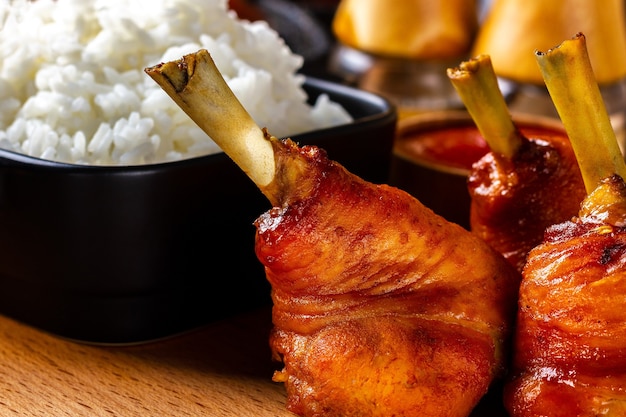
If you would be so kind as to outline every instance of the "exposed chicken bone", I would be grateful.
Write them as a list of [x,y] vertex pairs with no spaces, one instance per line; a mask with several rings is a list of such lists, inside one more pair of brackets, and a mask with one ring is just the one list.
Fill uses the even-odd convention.
[[515,153],[521,144],[521,134],[513,122],[505,101],[497,83],[497,79],[489,55],[481,55],[462,63],[456,68],[448,68],[447,74],[462,100],[480,132],[494,153],[510,159]]
[[262,130],[243,107],[225,81],[207,50],[202,49],[195,53],[186,55],[179,60],[160,64],[145,70],[194,122],[213,139],[216,143],[249,177],[261,190],[273,181],[275,174],[274,152],[267,133]]
[[546,52],[535,51],[535,55],[549,93],[563,123],[571,142],[579,164],[587,192],[591,192],[605,179],[615,174],[626,180],[626,164],[620,149],[589,60],[584,33],[580,33]]

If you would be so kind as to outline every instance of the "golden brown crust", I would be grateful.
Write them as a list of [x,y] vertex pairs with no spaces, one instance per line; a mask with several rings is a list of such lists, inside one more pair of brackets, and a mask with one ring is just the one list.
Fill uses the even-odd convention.
[[424,416],[466,416],[486,391],[493,376],[493,364],[494,346],[490,336],[455,324],[443,325],[424,318],[411,318],[392,316],[376,316],[368,318],[350,319],[333,323],[314,333],[306,336],[291,332],[275,332],[271,345],[278,350],[284,349],[286,384],[289,396],[288,408],[299,415],[316,416]]
[[289,409],[304,416],[362,415],[422,415],[425,408],[433,410],[433,415],[466,416],[503,368],[505,343],[514,313],[519,274],[479,238],[436,215],[408,194],[388,186],[371,184],[349,173],[340,165],[331,161],[318,148],[304,147],[296,153],[292,147],[279,157],[305,159],[309,170],[301,176],[300,185],[305,192],[296,191],[297,198],[289,198],[289,204],[272,209],[257,220],[256,254],[266,268],[267,277],[272,286],[274,332],[271,341],[275,357],[284,359],[285,369],[275,377],[286,382]]
[[[582,217],[551,227],[546,234],[546,241],[531,251],[524,273],[520,291],[518,320],[514,349],[513,378],[506,388],[505,404],[513,417],[542,415],[559,416],[595,416],[626,415],[626,321],[624,317],[626,286],[626,229],[605,223],[591,217]],[[601,186],[599,190],[587,199],[603,200],[607,193]],[[624,212],[623,207],[617,209],[611,204],[609,210]]]

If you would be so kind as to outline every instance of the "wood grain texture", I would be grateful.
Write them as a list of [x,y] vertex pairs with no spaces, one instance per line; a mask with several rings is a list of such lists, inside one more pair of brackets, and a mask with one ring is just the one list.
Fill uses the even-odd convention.
[[135,416],[139,415],[214,416],[294,416],[284,408],[285,394],[283,385],[271,381],[272,372],[278,366],[271,361],[267,339],[270,326],[270,312],[264,310],[212,324],[200,329],[164,340],[133,346],[93,346],[64,340],[0,316],[0,416]]
[[[62,339],[22,324],[0,315],[0,416],[20,417],[105,416],[111,417],[144,416],[295,417],[285,409],[286,396],[283,384],[271,382],[272,372],[281,366],[271,361],[268,337],[271,326],[271,313],[268,309],[253,312],[208,325],[200,329],[160,341],[131,346],[93,346]],[[496,389],[481,402],[470,417],[507,417],[501,406],[501,393]]]

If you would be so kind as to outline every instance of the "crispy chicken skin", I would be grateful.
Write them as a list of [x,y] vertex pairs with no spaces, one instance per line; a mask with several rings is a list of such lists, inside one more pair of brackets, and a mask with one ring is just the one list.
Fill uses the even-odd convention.
[[585,189],[576,158],[566,135],[557,133],[538,137],[522,137],[522,145],[511,159],[496,157],[492,151],[475,163],[468,179],[468,187],[471,198],[470,219],[470,229],[487,242],[521,272],[525,264],[528,252],[542,241],[544,232],[547,227],[568,220],[577,215],[580,203],[586,195]]
[[385,185],[375,185],[354,176],[316,147],[298,147],[291,141],[275,141],[274,147],[279,171],[273,188],[290,189],[273,202],[275,207],[257,219],[256,251],[272,287],[274,328],[269,341],[276,360],[284,361],[284,369],[275,373],[273,380],[286,383],[288,409],[301,416],[467,416],[505,366],[508,335],[511,331],[520,276],[502,257],[476,236],[436,215],[407,193]]
[[512,417],[541,416],[561,417],[582,416],[626,416],[626,186],[618,175],[606,180],[582,202],[579,218],[549,228],[544,242],[530,252],[521,283],[512,380],[505,388],[505,404]]

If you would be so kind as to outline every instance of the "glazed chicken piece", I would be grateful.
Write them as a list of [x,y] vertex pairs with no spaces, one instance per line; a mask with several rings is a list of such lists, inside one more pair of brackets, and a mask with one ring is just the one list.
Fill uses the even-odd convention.
[[500,158],[491,151],[474,164],[468,178],[468,189],[471,197],[470,214],[470,229],[507,258],[522,273],[529,251],[542,241],[545,229],[554,224],[567,220],[576,215],[581,200],[584,196],[584,185],[572,150],[567,137],[556,135],[536,137],[523,137],[520,147],[511,159]]
[[548,416],[555,417],[586,416],[626,416],[626,183],[626,167],[589,64],[583,34],[579,35],[544,54],[537,54],[550,93],[568,132],[580,165],[588,195],[582,202],[578,216],[571,220],[554,225],[547,230],[544,242],[530,252],[524,272],[520,292],[517,326],[515,334],[512,378],[505,387],[505,404],[512,417]]
[[471,197],[470,216],[470,229],[504,256],[521,274],[529,251],[542,241],[545,229],[553,224],[568,220],[578,213],[580,202],[586,194],[580,170],[571,145],[564,131],[545,121],[546,131],[527,137],[520,132],[512,120],[498,86],[489,55],[482,55],[462,63],[458,68],[448,70],[448,75],[486,141],[492,150],[474,164],[468,178],[468,189]]
[[370,184],[352,175],[318,149],[287,144],[278,147],[279,166],[302,166],[295,184],[280,184],[291,189],[279,206],[259,217],[256,249],[272,287],[274,330],[270,339],[276,358],[284,361],[286,367],[273,378],[286,383],[289,409],[297,414],[309,416],[466,416],[487,390],[491,382],[502,370],[505,358],[504,345],[516,296],[517,274],[483,242],[460,227],[445,221],[404,192],[388,186]]
[[[256,252],[265,269],[272,291],[274,328],[269,340],[275,359],[284,362],[284,368],[276,372],[273,379],[286,385],[288,409],[301,416],[468,416],[495,378],[501,376],[505,365],[520,275],[496,252],[478,237],[438,216],[407,193],[392,187],[368,183],[329,159],[323,150],[312,146],[299,147],[290,140],[281,141],[265,133],[262,144],[257,137],[242,142],[243,149],[226,152],[245,170],[274,207],[257,219]],[[217,72],[206,50],[174,63],[163,64],[147,71],[216,142],[227,141],[232,148],[233,135],[247,136],[246,129],[255,130],[248,119],[231,123],[234,131],[216,132],[211,118],[204,113],[205,97],[194,102],[195,90],[215,90],[198,81],[204,71]],[[269,143],[275,164],[244,166],[251,142],[266,150]],[[200,107],[199,115],[189,108]]]
[[548,229],[545,242],[531,251],[525,271],[520,294],[513,369],[514,379],[506,386],[505,403],[512,417],[541,416],[563,417],[580,416],[626,416],[626,319],[625,315],[626,271],[626,185],[619,175],[607,179],[584,201],[580,215],[572,221],[559,224]]

